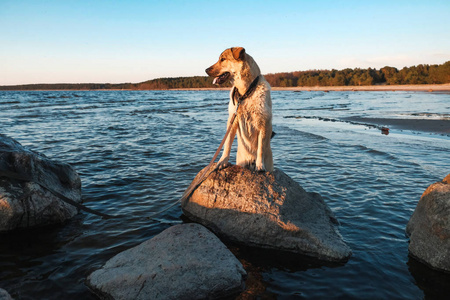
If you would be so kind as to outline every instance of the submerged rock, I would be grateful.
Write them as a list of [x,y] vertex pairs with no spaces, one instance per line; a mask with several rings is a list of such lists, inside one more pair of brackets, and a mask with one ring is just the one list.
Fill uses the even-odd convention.
[[49,159],[44,155],[25,148],[19,143],[13,139],[0,134],[0,232],[16,229],[60,223],[74,216],[79,211],[75,207],[62,201],[59,197],[49,191],[50,189],[81,204],[81,181],[78,175],[70,165]]
[[88,286],[99,296],[103,299],[215,299],[234,295],[242,291],[244,287],[244,278],[246,273],[241,264],[219,239],[202,225],[192,223],[173,226],[147,241],[135,247],[118,254],[105,263],[102,268],[92,273],[87,279]]
[[406,233],[410,238],[409,250],[410,255],[435,269],[450,272],[450,174],[446,176],[442,182],[437,182],[429,186],[422,195],[406,227]]
[[0,300],[13,300],[13,299],[6,290],[0,288]]
[[294,252],[329,261],[347,261],[351,254],[351,250],[342,239],[337,227],[338,223],[332,212],[319,194],[306,192],[301,186],[280,170],[264,173],[256,172],[234,165],[219,171],[212,172],[193,193],[189,198],[182,202],[182,208],[185,215],[189,218],[206,226],[220,236],[245,245]]

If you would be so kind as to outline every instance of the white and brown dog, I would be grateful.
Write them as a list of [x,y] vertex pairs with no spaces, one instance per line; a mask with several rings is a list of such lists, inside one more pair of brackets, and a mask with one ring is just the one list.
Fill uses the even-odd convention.
[[233,123],[229,134],[225,142],[222,156],[218,163],[219,168],[225,168],[228,164],[232,144],[237,132],[238,142],[236,164],[253,170],[262,171],[273,171],[273,160],[270,142],[272,135],[272,105],[269,84],[262,75],[258,66],[251,56],[247,54],[244,48],[240,47],[233,47],[222,52],[217,63],[206,69],[206,73],[210,76],[214,78],[213,84],[223,84],[229,80],[234,84],[230,94],[228,126],[229,126],[239,101],[240,104],[236,118]]

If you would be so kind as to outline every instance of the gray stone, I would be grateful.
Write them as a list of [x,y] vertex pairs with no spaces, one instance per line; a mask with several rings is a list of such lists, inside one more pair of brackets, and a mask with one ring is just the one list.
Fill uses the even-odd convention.
[[212,172],[193,193],[190,197],[182,202],[182,208],[185,215],[189,218],[204,225],[219,235],[241,244],[258,247],[281,250],[302,254],[329,261],[346,261],[351,255],[351,250],[342,239],[337,227],[338,223],[332,212],[319,194],[306,192],[301,186],[280,170],[262,173],[253,171],[234,165],[219,171]]
[[[64,202],[47,189],[51,189],[81,204],[81,181],[78,175],[70,165],[49,159],[44,155],[25,148],[19,143],[13,139],[0,134],[0,232],[21,228],[25,228],[60,223],[74,216],[78,212],[77,208]],[[16,176],[20,178],[25,180],[18,180]]]
[[409,251],[410,255],[430,266],[435,269],[450,272],[450,174],[441,182],[437,182],[429,186],[422,195],[406,227],[406,233],[410,238]]
[[244,286],[244,278],[246,273],[241,264],[219,239],[205,227],[192,223],[173,226],[147,241],[135,247],[118,254],[105,263],[103,267],[87,277],[87,285],[99,296],[104,299],[213,299],[233,295],[242,291]]
[[13,300],[13,299],[6,290],[5,290],[1,288],[0,289],[0,300]]

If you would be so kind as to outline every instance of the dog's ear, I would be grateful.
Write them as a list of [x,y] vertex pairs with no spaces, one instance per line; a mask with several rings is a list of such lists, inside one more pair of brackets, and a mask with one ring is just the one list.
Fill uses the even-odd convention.
[[245,49],[242,47],[233,47],[231,49],[234,59],[239,60],[244,60],[245,56]]

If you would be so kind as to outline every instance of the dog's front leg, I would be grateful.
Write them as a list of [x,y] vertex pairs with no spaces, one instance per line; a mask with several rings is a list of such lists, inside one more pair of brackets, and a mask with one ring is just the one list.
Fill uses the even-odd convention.
[[218,169],[223,169],[229,165],[229,161],[231,150],[232,144],[234,140],[237,131],[238,125],[238,121],[234,120],[233,124],[231,124],[232,118],[232,116],[230,116],[227,123],[227,129],[231,126],[232,126],[224,144],[224,149],[221,157],[217,165]]
[[[270,147],[270,145],[265,145],[270,142],[270,138],[271,132],[269,134],[265,129],[259,131],[258,138],[257,152],[256,165],[256,171],[266,171],[266,167],[264,163],[264,157],[265,153],[264,152],[266,148],[267,150],[267,146]],[[269,136],[267,135],[270,134]]]

